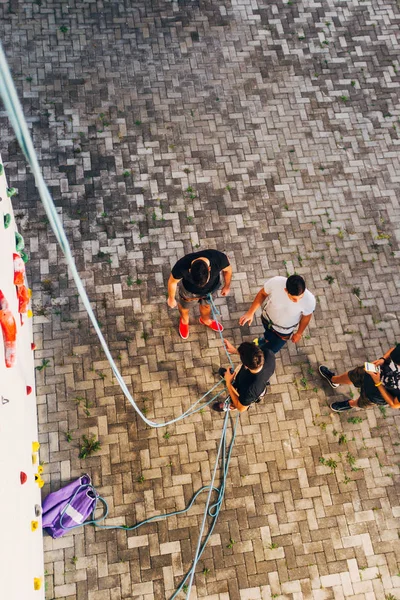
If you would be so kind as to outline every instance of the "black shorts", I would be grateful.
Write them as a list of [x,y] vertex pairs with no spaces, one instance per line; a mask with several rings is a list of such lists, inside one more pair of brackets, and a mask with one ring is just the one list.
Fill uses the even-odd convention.
[[349,371],[348,374],[349,378],[355,387],[360,388],[360,396],[358,400],[358,407],[364,408],[373,405],[387,405],[386,401],[383,399],[369,374],[366,373],[363,366],[359,366]]

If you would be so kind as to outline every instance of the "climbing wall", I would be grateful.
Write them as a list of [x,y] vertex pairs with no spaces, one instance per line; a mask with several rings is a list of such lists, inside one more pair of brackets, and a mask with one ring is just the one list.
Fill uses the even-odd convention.
[[42,535],[40,509],[41,504],[40,487],[44,484],[41,475],[43,468],[40,464],[38,439],[34,377],[34,347],[32,335],[32,322],[30,308],[30,294],[25,273],[25,264],[28,259],[22,236],[17,231],[13,214],[12,198],[16,191],[7,187],[6,176],[0,155],[0,320],[2,336],[0,340],[0,501],[1,528],[0,539],[0,597],[9,600],[43,599],[45,594]]

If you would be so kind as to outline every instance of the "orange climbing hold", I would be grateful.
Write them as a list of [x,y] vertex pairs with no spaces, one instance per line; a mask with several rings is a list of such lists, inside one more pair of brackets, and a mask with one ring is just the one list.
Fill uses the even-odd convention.
[[9,309],[7,300],[5,299],[4,295],[0,290],[0,324],[2,329],[5,353],[5,365],[9,368],[14,366],[16,358],[16,335],[17,331],[14,317]]
[[31,290],[29,289],[24,285],[20,285],[18,286],[17,287],[17,296],[19,304],[18,309],[19,313],[26,313],[28,308],[29,301],[31,296]]

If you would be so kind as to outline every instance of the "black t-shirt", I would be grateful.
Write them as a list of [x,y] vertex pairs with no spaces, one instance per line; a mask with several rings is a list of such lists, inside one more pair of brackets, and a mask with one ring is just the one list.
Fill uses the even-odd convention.
[[[179,260],[177,262],[172,269],[172,276],[178,280],[182,280],[183,285],[186,290],[194,294],[205,295],[214,291],[220,285],[220,272],[230,265],[228,258],[224,253],[211,249],[207,249],[202,251],[188,254]],[[207,258],[210,262],[211,271],[209,280],[204,287],[200,287],[194,284],[189,271],[192,262],[199,258]]]
[[269,349],[265,348],[263,351],[265,360],[262,370],[257,373],[252,373],[246,368],[242,366],[234,381],[233,385],[239,394],[239,402],[244,406],[248,406],[252,403],[257,400],[264,390],[275,370],[275,354]]

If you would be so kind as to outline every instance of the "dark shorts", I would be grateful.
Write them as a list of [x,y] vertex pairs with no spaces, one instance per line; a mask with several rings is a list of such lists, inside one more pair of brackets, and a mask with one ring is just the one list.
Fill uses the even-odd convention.
[[[197,303],[203,305],[211,305],[207,294],[204,296],[193,293],[185,289],[181,281],[180,281],[177,288],[178,290],[178,302],[184,309],[188,309]],[[213,290],[212,295],[221,287],[221,283]]]
[[365,371],[363,366],[359,366],[349,371],[348,374],[349,378],[355,387],[360,388],[360,396],[358,402],[358,406],[362,408],[374,405],[387,405],[386,401],[382,398],[371,377]]

